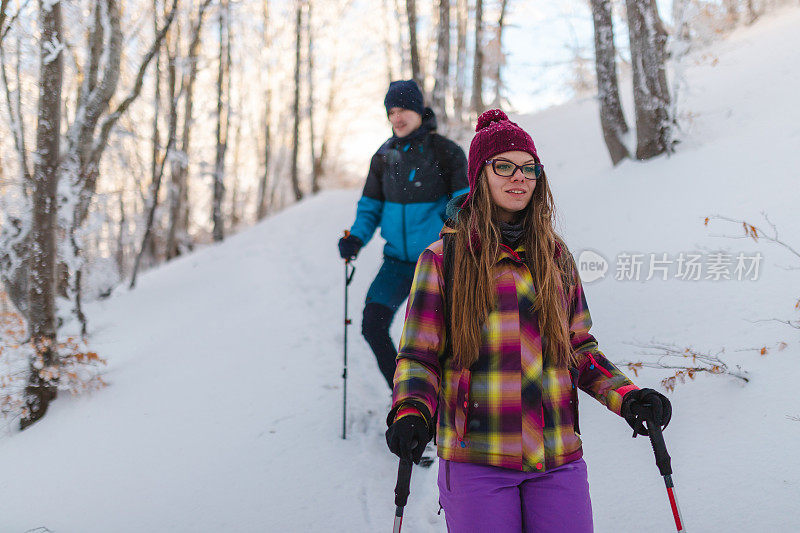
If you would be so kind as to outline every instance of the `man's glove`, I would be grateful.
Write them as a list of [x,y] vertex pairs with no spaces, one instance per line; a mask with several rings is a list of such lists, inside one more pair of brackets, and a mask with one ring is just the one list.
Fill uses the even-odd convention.
[[348,232],[346,235],[339,240],[338,245],[339,251],[342,258],[347,260],[354,259],[363,245],[363,242],[357,237]]
[[414,461],[413,462],[418,465],[427,444],[431,437],[425,421],[421,416],[413,415],[409,415],[401,418],[392,424],[386,432],[386,439],[389,449],[396,455],[402,459]]
[[666,396],[652,389],[646,388],[628,392],[623,399],[621,413],[627,422],[634,430],[634,436],[638,434],[647,436],[649,434],[643,422],[648,419],[662,428],[666,428],[671,418],[672,411],[671,404]]

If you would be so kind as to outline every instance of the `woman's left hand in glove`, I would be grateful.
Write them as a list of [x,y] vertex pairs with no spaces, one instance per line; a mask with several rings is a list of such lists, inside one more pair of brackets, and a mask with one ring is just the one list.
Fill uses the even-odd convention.
[[668,398],[662,394],[652,389],[646,388],[629,391],[623,398],[621,413],[627,422],[634,430],[634,434],[649,435],[648,431],[643,422],[648,420],[662,428],[666,428],[671,418],[672,412],[671,404]]

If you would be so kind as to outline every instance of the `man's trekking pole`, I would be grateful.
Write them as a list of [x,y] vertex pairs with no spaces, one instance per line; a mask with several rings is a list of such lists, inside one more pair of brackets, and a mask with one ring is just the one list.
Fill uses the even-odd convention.
[[[344,291],[344,346],[343,369],[342,377],[343,379],[343,406],[342,429],[342,439],[346,439],[346,409],[347,387],[347,339],[348,327],[351,323],[348,312],[348,288],[352,281],[355,270],[355,268],[351,263],[351,259],[345,259],[344,272],[344,278],[345,282]],[[345,237],[349,236],[349,231],[345,229]]]
[[640,412],[634,414],[640,415],[646,422],[648,433],[655,456],[657,466],[664,479],[666,487],[670,505],[678,532],[685,532],[683,521],[677,501],[674,489],[672,478],[671,459],[667,451],[662,431],[660,426],[652,421],[652,413],[646,408],[639,408],[635,404],[631,409]]
[[400,458],[398,470],[397,483],[395,489],[395,497],[396,511],[394,521],[393,533],[400,533],[402,525],[403,515],[404,508],[407,502],[410,490],[410,481],[412,469],[412,461]]

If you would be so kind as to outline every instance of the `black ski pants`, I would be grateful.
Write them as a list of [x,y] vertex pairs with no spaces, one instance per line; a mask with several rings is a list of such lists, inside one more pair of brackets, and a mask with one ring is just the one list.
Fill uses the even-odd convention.
[[380,370],[384,377],[390,389],[392,389],[397,353],[395,345],[390,336],[390,328],[396,312],[409,295],[416,263],[401,261],[384,256],[384,261],[368,292],[362,319],[362,334],[374,353]]

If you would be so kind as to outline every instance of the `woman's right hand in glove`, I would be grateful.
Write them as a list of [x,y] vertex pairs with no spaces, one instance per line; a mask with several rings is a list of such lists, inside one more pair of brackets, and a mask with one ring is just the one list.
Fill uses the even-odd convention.
[[407,415],[397,420],[390,426],[386,432],[386,439],[389,449],[396,455],[402,459],[410,460],[417,464],[419,463],[425,449],[427,443],[431,438],[425,421],[421,416],[415,415]]

